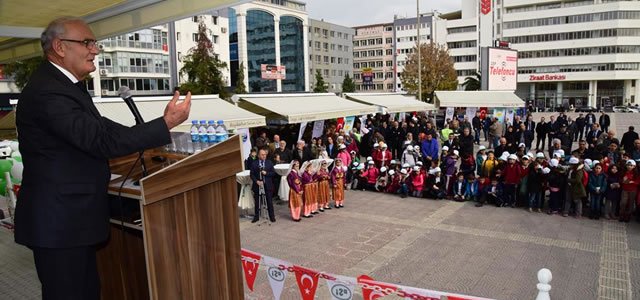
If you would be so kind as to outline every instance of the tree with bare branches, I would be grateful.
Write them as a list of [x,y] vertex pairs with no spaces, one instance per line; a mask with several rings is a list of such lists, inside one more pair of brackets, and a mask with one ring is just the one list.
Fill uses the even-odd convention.
[[[458,85],[457,74],[454,68],[453,61],[445,47],[434,43],[421,44],[421,65],[422,97],[418,98],[423,101],[430,98],[432,99],[433,92],[437,90],[456,90]],[[418,54],[417,47],[414,47],[413,53],[409,54],[401,77],[401,81],[405,89],[411,93],[418,94],[418,62],[417,64]]]

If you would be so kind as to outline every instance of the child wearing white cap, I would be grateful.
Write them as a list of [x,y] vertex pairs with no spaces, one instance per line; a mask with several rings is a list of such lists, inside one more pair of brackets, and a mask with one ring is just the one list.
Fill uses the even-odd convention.
[[575,209],[575,218],[581,218],[582,214],[582,199],[587,196],[584,182],[586,174],[584,170],[584,165],[580,163],[579,159],[575,157],[571,157],[569,160],[570,169],[568,175],[568,183],[564,206],[563,217],[567,217],[569,215],[572,205]]

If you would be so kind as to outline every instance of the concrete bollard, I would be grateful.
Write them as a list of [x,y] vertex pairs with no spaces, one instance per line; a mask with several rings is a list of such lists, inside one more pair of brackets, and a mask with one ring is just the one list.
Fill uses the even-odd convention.
[[551,290],[551,286],[549,283],[551,282],[552,278],[552,274],[550,270],[545,268],[538,270],[537,277],[539,282],[537,285],[538,293],[536,298],[534,299],[539,300],[550,300],[550,295],[549,291]]

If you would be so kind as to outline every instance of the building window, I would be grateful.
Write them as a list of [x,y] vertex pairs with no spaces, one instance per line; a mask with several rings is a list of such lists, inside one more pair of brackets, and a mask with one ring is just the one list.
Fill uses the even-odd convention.
[[385,64],[386,67],[390,67],[393,66],[393,61],[386,61]]
[[218,44],[219,38],[219,36],[217,35],[213,35],[213,42],[214,44]]
[[194,23],[198,23],[200,18],[198,17],[200,16],[194,16],[193,15],[192,20]]
[[[273,15],[260,10],[248,10],[246,18],[247,58],[248,62],[246,65],[248,72],[244,75],[248,77],[249,84],[247,88],[249,92],[275,92],[277,89],[275,80],[266,80],[261,78],[260,66],[263,64],[275,64],[275,27]],[[291,66],[292,70],[287,63],[289,52],[285,52],[287,57],[283,57],[282,52],[289,47],[281,42],[281,63],[287,66],[287,79],[291,72],[295,73],[300,71],[303,68],[295,68],[299,66]],[[288,36],[283,33],[283,26],[287,27],[287,21],[281,17],[280,24],[281,39]],[[299,61],[304,61],[302,57]]]
[[192,41],[197,42],[198,40],[198,33],[193,33],[192,36]]
[[212,21],[213,25],[218,25],[218,17],[216,16],[212,16]]

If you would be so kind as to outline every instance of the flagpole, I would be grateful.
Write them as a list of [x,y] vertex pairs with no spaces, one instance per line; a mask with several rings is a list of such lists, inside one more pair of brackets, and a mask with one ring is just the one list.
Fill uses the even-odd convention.
[[422,100],[422,92],[421,73],[421,55],[420,34],[420,26],[421,28],[419,5],[419,0],[416,0],[417,18],[417,44],[418,66],[418,98],[421,102]]

